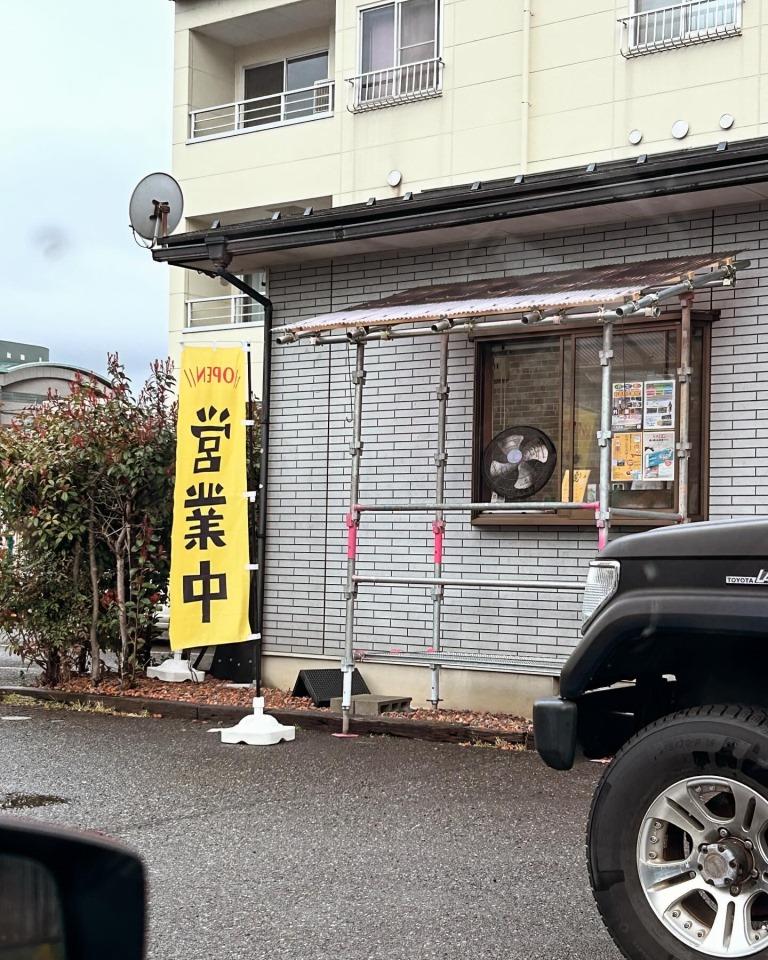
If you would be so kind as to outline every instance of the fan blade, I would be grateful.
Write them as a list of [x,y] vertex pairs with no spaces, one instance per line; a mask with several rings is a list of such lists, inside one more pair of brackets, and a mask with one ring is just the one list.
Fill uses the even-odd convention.
[[513,477],[519,469],[518,465],[512,464],[505,462],[501,462],[494,460],[489,467],[489,473],[494,480],[502,480]]
[[532,486],[534,481],[534,471],[527,463],[521,463],[518,468],[519,472],[518,478],[514,485],[515,489],[520,490],[526,489]]
[[523,461],[537,461],[543,464],[549,460],[549,452],[545,445],[538,441],[528,445],[523,451]]

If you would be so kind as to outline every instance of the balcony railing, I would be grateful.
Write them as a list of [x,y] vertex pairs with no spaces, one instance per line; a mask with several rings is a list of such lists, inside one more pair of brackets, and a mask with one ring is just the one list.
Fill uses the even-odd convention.
[[189,111],[189,140],[197,140],[224,137],[284,125],[329,117],[334,113],[334,81],[322,81],[311,87]]
[[245,295],[204,298],[196,298],[186,301],[186,314],[185,325],[187,329],[218,327],[247,323],[263,323],[264,315],[263,307]]
[[686,0],[662,8],[635,13],[619,21],[626,30],[626,42],[621,51],[625,57],[633,57],[734,36],[741,34],[743,0]]
[[443,61],[437,58],[361,74],[348,80],[352,87],[352,99],[349,108],[352,112],[360,112],[377,109],[401,103],[431,98],[441,95],[442,87]]

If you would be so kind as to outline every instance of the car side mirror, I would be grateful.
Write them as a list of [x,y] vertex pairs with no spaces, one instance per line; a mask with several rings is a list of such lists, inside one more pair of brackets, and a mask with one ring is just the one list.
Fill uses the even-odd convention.
[[119,843],[103,838],[13,817],[0,817],[0,960],[105,960],[141,960],[144,956],[146,903],[144,866],[138,856]]

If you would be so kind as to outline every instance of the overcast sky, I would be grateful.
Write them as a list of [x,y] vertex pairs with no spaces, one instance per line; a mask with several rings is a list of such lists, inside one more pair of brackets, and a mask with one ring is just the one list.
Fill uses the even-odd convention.
[[133,185],[147,172],[170,169],[173,3],[168,0],[40,0],[4,5],[0,65],[4,95],[0,131],[0,198],[2,231],[0,257],[0,338],[50,346],[52,359],[104,371],[107,351],[118,351],[134,379],[143,378],[151,359],[167,355],[167,308],[168,268],[153,263],[148,252],[136,246],[128,226],[127,206]]

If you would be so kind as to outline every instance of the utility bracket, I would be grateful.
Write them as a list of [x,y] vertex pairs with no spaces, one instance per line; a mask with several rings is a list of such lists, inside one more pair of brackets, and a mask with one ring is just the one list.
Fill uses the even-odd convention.
[[612,350],[604,351],[606,350],[600,350],[599,354],[600,362],[602,366],[607,366],[614,357],[614,351]]

